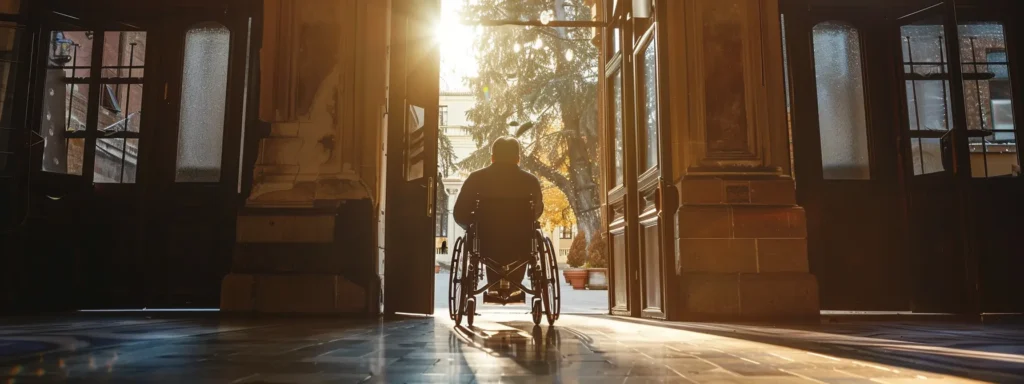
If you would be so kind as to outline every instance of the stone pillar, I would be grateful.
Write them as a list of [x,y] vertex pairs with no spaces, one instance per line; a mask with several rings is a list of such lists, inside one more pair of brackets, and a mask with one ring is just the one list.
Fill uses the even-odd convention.
[[255,165],[252,190],[237,220],[237,240],[231,273],[223,280],[221,306],[223,311],[287,313],[370,313],[379,311],[376,240],[382,122],[381,108],[386,102],[387,1],[383,0],[265,0],[262,47],[260,51],[260,121],[270,124],[270,136],[261,139]]
[[719,320],[813,318],[819,314],[817,281],[808,271],[805,212],[796,203],[794,182],[791,176],[783,73],[780,19],[777,0],[696,0],[666,2],[668,48],[668,80],[672,104],[686,106],[672,109],[675,180],[680,204],[675,216],[677,222],[675,270],[682,301],[673,317],[686,320]]

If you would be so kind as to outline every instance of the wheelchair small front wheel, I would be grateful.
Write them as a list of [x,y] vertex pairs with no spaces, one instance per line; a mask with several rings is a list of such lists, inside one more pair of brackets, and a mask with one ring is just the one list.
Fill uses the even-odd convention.
[[533,301],[532,310],[531,312],[533,323],[538,326],[541,322],[543,311],[542,304],[540,299],[534,299]]
[[470,298],[465,308],[466,312],[466,316],[468,327],[472,327],[474,323],[475,314],[476,306],[476,298]]

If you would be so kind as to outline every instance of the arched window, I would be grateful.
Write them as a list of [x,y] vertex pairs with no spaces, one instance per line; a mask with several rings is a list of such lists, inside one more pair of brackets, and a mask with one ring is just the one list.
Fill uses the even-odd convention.
[[858,30],[846,24],[828,21],[817,24],[812,30],[822,164],[823,179],[870,179],[869,149],[860,40]]
[[209,22],[195,25],[186,32],[180,109],[176,174],[175,181],[180,182],[220,182],[223,140],[226,104],[228,67],[230,48],[230,31],[221,24]]

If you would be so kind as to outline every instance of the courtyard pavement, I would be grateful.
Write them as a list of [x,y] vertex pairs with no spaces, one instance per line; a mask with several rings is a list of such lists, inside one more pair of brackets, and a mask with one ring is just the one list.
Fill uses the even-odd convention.
[[[561,312],[567,314],[608,314],[608,290],[574,290],[571,286],[564,282],[560,275],[561,295],[562,299]],[[447,300],[450,275],[448,271],[442,271],[435,276],[435,313],[447,313],[448,304]],[[531,311],[526,304],[518,304],[505,306],[489,304],[485,305],[478,305],[478,312],[486,316],[489,313],[527,314]],[[482,303],[482,298],[478,298],[477,303]]]

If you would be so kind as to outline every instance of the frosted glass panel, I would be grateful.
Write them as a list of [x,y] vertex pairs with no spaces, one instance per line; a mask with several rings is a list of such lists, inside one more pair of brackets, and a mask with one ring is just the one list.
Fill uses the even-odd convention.
[[863,79],[859,35],[857,29],[843,24],[824,22],[813,27],[814,54],[823,178],[828,179],[870,179],[870,169]]
[[220,181],[222,148],[226,102],[226,92],[230,38],[230,33],[228,29],[218,24],[204,24],[191,28],[186,34],[178,142],[176,182],[215,182]]

